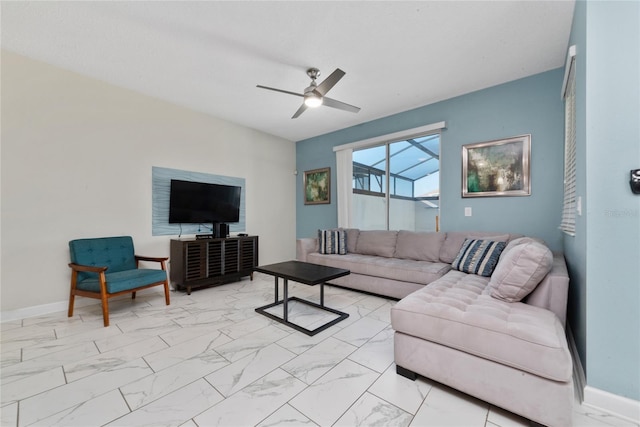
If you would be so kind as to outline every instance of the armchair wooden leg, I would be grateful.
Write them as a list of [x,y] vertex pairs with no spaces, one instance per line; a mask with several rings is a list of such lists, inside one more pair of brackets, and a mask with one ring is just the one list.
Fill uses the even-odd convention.
[[68,312],[68,317],[73,317],[74,308],[75,296],[73,292],[70,293]]
[[170,305],[170,294],[168,281],[165,281],[164,284],[164,288],[166,305]]
[[69,302],[68,313],[68,317],[72,317],[74,311],[75,293],[77,282],[77,273],[75,270],[71,272],[73,273],[72,274],[70,286],[70,293]]
[[132,292],[132,299],[135,299],[136,297],[136,292],[134,292],[136,291]]
[[104,293],[101,298],[102,302],[102,309],[103,315],[104,327],[108,327],[109,325],[109,312],[108,299]]

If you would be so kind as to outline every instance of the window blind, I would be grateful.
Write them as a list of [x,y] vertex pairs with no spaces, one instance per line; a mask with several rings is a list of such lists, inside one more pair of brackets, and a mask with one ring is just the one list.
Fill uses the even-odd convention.
[[572,51],[568,65],[568,74],[566,82],[566,88],[564,92],[565,98],[565,151],[564,190],[563,207],[560,228],[562,231],[570,235],[575,235],[576,225],[576,203],[577,199],[576,192],[576,128],[575,83],[575,50]]

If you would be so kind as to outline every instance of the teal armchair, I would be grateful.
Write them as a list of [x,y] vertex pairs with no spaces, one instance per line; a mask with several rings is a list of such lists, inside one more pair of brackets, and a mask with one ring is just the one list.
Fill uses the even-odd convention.
[[[71,262],[69,266],[72,271],[68,316],[73,317],[75,296],[79,296],[100,299],[102,303],[104,326],[109,326],[109,299],[123,294],[131,293],[134,300],[137,291],[155,286],[164,286],[166,306],[170,304],[169,286],[166,269],[166,262],[169,258],[159,257],[146,257],[135,255],[133,242],[130,236],[94,238],[71,240],[69,244]],[[151,269],[139,268],[139,261],[151,261],[160,263],[160,269]]]

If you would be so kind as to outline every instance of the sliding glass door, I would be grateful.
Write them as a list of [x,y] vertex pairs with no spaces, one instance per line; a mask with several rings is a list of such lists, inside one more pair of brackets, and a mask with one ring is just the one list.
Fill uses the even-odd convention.
[[389,142],[383,145],[353,151],[353,182],[352,221],[353,227],[363,229],[380,229],[426,231],[437,231],[439,216],[439,167],[440,133],[426,135]]

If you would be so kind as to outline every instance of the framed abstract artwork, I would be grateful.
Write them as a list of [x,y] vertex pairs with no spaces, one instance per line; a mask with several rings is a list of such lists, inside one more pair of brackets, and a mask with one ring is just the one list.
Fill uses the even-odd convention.
[[530,178],[530,167],[531,135],[527,134],[510,138],[466,145],[462,146],[462,197],[527,196],[531,195]]
[[304,181],[303,185],[304,195],[304,205],[325,204],[330,204],[331,200],[330,168],[317,169],[304,172]]

